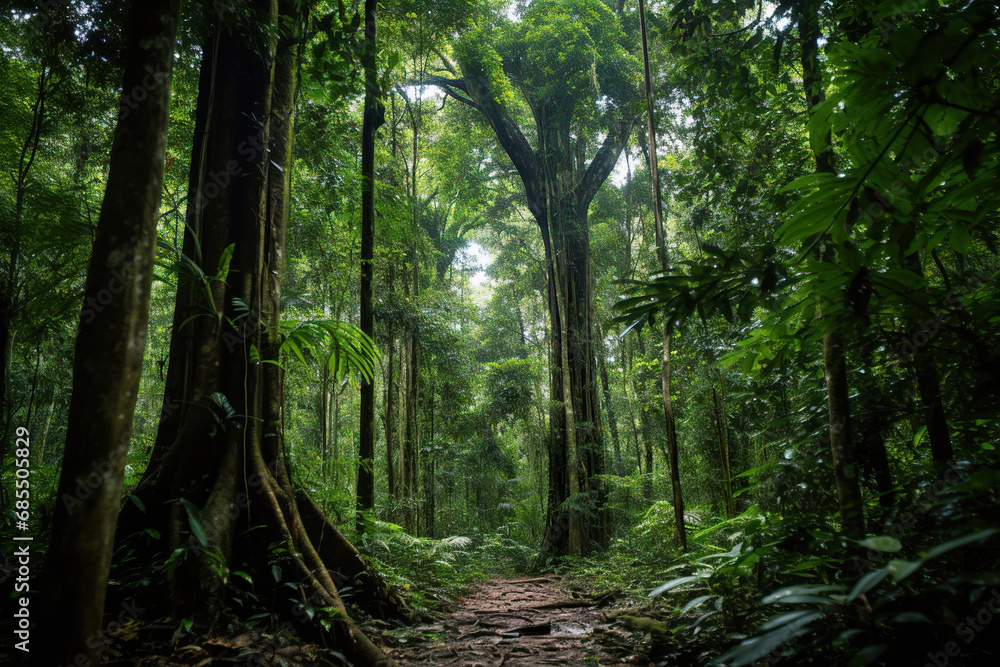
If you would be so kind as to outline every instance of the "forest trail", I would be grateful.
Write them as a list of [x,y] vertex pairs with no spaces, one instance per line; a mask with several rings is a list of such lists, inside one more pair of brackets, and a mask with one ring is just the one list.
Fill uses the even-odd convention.
[[461,603],[456,610],[436,622],[420,626],[420,630],[435,639],[422,643],[392,649],[391,654],[401,667],[433,666],[478,667],[521,667],[607,665],[650,665],[648,659],[630,654],[626,646],[620,651],[597,639],[608,629],[600,608],[606,600],[601,597],[572,597],[558,587],[554,576],[529,579],[493,580],[481,586]]

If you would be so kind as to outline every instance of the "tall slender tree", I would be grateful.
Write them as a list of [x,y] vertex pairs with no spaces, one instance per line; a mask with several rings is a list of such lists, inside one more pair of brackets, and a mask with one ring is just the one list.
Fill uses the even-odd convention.
[[[677,540],[677,544],[683,551],[687,551],[687,542],[684,521],[684,503],[680,480],[677,434],[671,395],[671,340],[669,322],[663,322],[663,333],[661,367],[661,384],[671,481],[672,502],[674,510]],[[642,44],[647,115],[647,129],[649,162],[652,190],[655,237],[660,268],[666,274],[668,267],[663,221],[661,192],[657,158],[652,81],[650,70],[647,38],[645,4],[644,0],[640,0],[640,25]]]
[[[132,0],[130,11],[122,94],[107,183],[89,268],[76,342],[72,394],[58,493],[66,501],[57,503],[45,572],[47,610],[35,642],[43,664],[77,664],[81,655],[94,665],[99,659],[92,638],[100,633],[127,452],[145,348],[156,233],[162,191],[170,97],[170,80],[179,10],[179,0]],[[97,470],[100,484],[83,498],[76,495],[78,487]]]
[[[364,112],[362,129],[361,184],[362,189],[360,327],[367,336],[374,338],[373,292],[375,207],[374,202],[374,173],[375,133],[384,120],[384,115],[376,72],[376,0],[366,0],[364,8],[364,25],[365,37],[362,58],[365,86]],[[365,532],[364,512],[374,509],[374,492],[375,389],[374,376],[362,379],[360,395],[359,428],[360,444],[357,483],[357,527],[359,532]]]
[[[842,528],[845,534],[856,540],[864,536],[863,505],[857,471],[851,428],[849,391],[843,332],[836,321],[823,322],[823,355],[828,397],[829,435],[835,481],[841,513]],[[800,38],[800,60],[802,67],[804,92],[809,113],[815,113],[819,104],[825,99],[819,54],[819,2],[815,0],[803,0],[797,9],[796,19]],[[829,132],[822,141],[822,148],[814,153],[817,173],[834,173],[834,155]],[[832,258],[833,250],[828,246],[823,252],[827,262]]]

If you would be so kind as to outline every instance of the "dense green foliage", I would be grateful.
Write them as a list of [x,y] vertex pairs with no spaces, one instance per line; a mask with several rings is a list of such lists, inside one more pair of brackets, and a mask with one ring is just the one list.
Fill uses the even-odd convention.
[[[547,113],[563,114],[579,169],[594,157],[613,121],[643,126],[638,3],[562,0],[524,2],[387,0],[379,8],[379,77],[386,119],[376,137],[375,340],[359,335],[361,71],[360,9],[342,1],[312,3],[302,72],[285,269],[281,293],[284,438],[296,481],[419,611],[448,604],[471,580],[548,569],[630,597],[667,616],[669,631],[650,636],[652,658],[746,665],[765,658],[785,664],[923,664],[945,654],[947,664],[992,664],[1000,654],[996,631],[981,614],[1000,594],[1000,381],[1000,11],[993,2],[670,0],[647,8],[669,268],[662,273],[656,253],[646,147],[639,129],[589,209],[588,231],[605,473],[600,476],[610,538],[608,548],[589,558],[539,559],[545,529],[550,405],[550,331],[545,251],[517,172],[481,115],[426,82],[460,74],[485,86],[536,143]],[[14,531],[14,429],[29,429],[33,523],[43,544],[61,462],[75,334],[86,266],[105,180],[117,105],[122,21],[110,1],[56,3],[51,11],[15,1],[0,14],[0,85],[8,96],[0,110],[0,331],[6,338],[1,432],[3,540]],[[127,465],[124,504],[147,468],[161,410],[177,280],[212,280],[181,250],[202,42],[211,10],[207,3],[188,3],[174,67],[170,133],[149,338]],[[843,339],[855,475],[860,487],[866,539],[845,538],[834,475],[824,344],[832,331]],[[662,321],[673,333],[672,387],[690,553],[675,551],[660,372]],[[355,528],[359,383],[363,373],[376,386],[375,506],[362,536]],[[233,610],[258,609],[251,574],[234,571]],[[819,31],[813,89],[819,104],[807,104],[809,20]],[[143,586],[122,553],[112,569],[128,585]],[[219,425],[227,418],[226,396],[219,396]]]

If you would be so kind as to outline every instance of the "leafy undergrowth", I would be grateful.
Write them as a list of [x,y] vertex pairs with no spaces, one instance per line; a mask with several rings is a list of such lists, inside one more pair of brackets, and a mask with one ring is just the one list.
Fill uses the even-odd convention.
[[[659,536],[661,544],[640,539],[649,526],[639,522],[627,540],[617,539],[607,551],[589,558],[566,559],[555,569],[567,586],[600,594],[615,591],[620,602],[606,615],[637,635],[655,665],[707,664],[737,667],[754,664],[850,666],[930,664],[940,666],[1000,664],[1000,636],[991,625],[1000,619],[1000,507],[997,502],[998,476],[993,473],[963,474],[961,483],[902,500],[868,539],[853,542],[838,535],[835,524],[814,515],[765,513],[754,507],[731,519],[688,525],[689,553],[681,554],[673,548],[669,529]],[[663,508],[654,507],[647,513],[656,525]]]
[[105,652],[106,665],[113,667],[191,667],[214,664],[232,664],[283,667],[341,667],[347,664],[340,653],[318,644],[305,642],[292,632],[281,630],[274,632],[251,630],[238,634],[201,637],[189,643],[147,642],[140,634],[133,638],[125,637],[108,646]]
[[[286,580],[295,569],[287,566],[285,550],[272,544],[270,570],[261,575],[269,581],[258,581],[244,572],[224,573],[231,584],[222,624],[210,635],[195,634],[190,619],[152,618],[144,607],[147,594],[155,597],[151,582],[171,575],[169,561],[149,571],[122,565],[108,592],[112,598],[121,598],[132,609],[124,623],[116,624],[103,636],[101,653],[108,665],[140,665],[176,667],[227,663],[261,665],[341,666],[347,663],[333,645],[328,645],[321,630],[331,625],[328,609],[303,605],[298,581]],[[497,536],[478,540],[458,535],[439,539],[413,537],[394,524],[372,520],[356,543],[369,562],[402,597],[415,624],[409,625],[372,619],[355,605],[354,592],[348,584],[339,590],[350,614],[376,643],[397,646],[433,638],[416,624],[457,606],[472,587],[492,578],[515,575],[529,568],[535,551],[514,541]],[[295,607],[291,615],[278,615],[277,610]],[[260,583],[273,593],[261,595]]]
[[495,535],[478,538],[451,536],[439,539],[412,536],[395,524],[369,519],[366,532],[358,541],[358,547],[391,586],[398,591],[418,619],[430,612],[451,609],[471,587],[493,578],[515,576],[530,571],[534,550],[511,539]]

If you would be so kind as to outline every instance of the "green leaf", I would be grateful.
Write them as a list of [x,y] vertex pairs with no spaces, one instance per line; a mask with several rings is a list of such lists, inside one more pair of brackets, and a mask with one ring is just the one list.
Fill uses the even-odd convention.
[[821,584],[805,584],[793,586],[785,587],[771,593],[763,598],[761,602],[765,604],[775,603],[785,597],[793,595],[811,595],[816,593],[834,591],[841,591],[845,588],[841,585]]
[[203,547],[207,549],[210,545],[201,520],[199,508],[185,498],[181,498],[179,501],[186,511],[191,529],[193,534],[198,540]]
[[693,608],[698,606],[707,601],[718,596],[710,595],[705,595],[694,598],[690,601],[681,609],[681,613],[685,613]]
[[743,641],[720,657],[717,661],[736,667],[743,667],[754,663],[793,640],[809,631],[805,626],[813,621],[825,616],[825,612],[811,611],[797,611],[775,617],[761,626],[761,630],[772,629],[766,634],[754,637]]
[[705,577],[701,575],[690,575],[672,580],[658,587],[649,593],[647,597],[652,598],[659,596],[666,592],[695,581],[701,581],[705,579]]
[[887,565],[881,569],[867,573],[859,579],[847,598],[847,602],[850,602],[873,588],[885,578],[890,573],[890,566]]
[[963,546],[983,541],[1000,532],[1000,529],[990,528],[965,535],[937,546],[928,551],[924,556],[924,560],[930,560],[950,551]]
[[955,222],[951,229],[950,237],[951,245],[957,253],[964,255],[968,253],[972,245],[972,239],[965,225],[961,222]]
[[895,582],[898,583],[904,580],[924,565],[925,560],[909,561],[893,559],[888,566]]
[[242,578],[246,580],[249,584],[253,585],[253,580],[251,576],[247,572],[239,570],[234,570],[231,574]]
[[873,662],[888,648],[888,644],[875,644],[864,648],[854,655],[848,664],[848,667],[862,667]]
[[815,595],[788,595],[774,601],[777,604],[813,604],[825,607],[834,606],[836,603],[829,598]]
[[224,281],[229,272],[229,268],[234,252],[235,244],[231,244],[225,248],[219,260],[217,271],[214,277],[215,280]]
[[932,624],[933,622],[926,616],[919,612],[911,611],[907,611],[896,615],[891,620],[895,623],[919,623]]
[[877,537],[870,537],[859,541],[859,545],[865,548],[883,552],[897,552],[902,549],[902,545],[899,540],[890,536],[879,536]]
[[134,495],[130,495],[129,498],[141,512],[145,512],[146,510],[145,506],[139,498],[138,496]]

